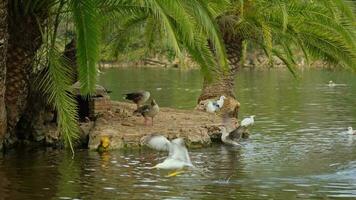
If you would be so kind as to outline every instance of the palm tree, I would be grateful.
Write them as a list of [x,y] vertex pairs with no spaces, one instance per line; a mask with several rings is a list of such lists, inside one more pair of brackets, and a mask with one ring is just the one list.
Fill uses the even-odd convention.
[[222,15],[216,18],[223,36],[229,61],[230,66],[228,71],[216,70],[215,80],[212,82],[205,81],[203,90],[201,95],[199,101],[218,96],[223,94],[234,98],[233,88],[235,78],[240,67],[244,47],[248,43],[261,48],[270,60],[270,64],[273,65],[273,57],[277,57],[282,60],[293,75],[297,76],[295,68],[296,63],[295,52],[302,52],[305,58],[309,63],[313,60],[321,59],[336,67],[344,67],[355,71],[356,48],[355,21],[355,17],[352,6],[348,1],[342,0],[263,0],[256,1],[243,0],[231,0],[232,6]]
[[[101,23],[108,15],[112,19],[121,20],[123,15],[132,19],[136,16],[148,15],[151,22],[159,26],[177,55],[181,54],[182,48],[186,48],[205,69],[215,65],[215,56],[220,66],[226,66],[226,55],[220,35],[212,13],[219,11],[219,4],[224,4],[225,0],[213,1],[186,0],[172,1],[154,0],[150,1],[132,0],[38,0],[31,1],[21,0],[12,0],[8,6],[9,18],[8,22],[9,28],[9,46],[8,46],[6,67],[8,71],[6,75],[6,102],[8,122],[8,131],[10,135],[14,135],[13,131],[26,108],[30,86],[34,80],[40,78],[39,85],[40,89],[47,97],[50,104],[54,105],[58,112],[58,126],[68,146],[72,147],[72,141],[78,134],[77,122],[76,103],[71,93],[71,79],[73,71],[66,60],[59,52],[57,43],[58,35],[58,28],[62,17],[67,17],[73,21],[76,33],[78,76],[82,86],[82,95],[88,95],[93,91],[96,81],[96,64],[98,59]],[[211,45],[214,49],[214,54],[210,51],[206,41],[211,40]],[[33,62],[35,57],[40,59],[37,63]]]
[[7,43],[8,39],[7,24],[7,2],[8,1],[4,0],[0,2],[0,150],[2,145],[1,141],[6,132],[7,124],[6,116],[5,97],[5,89],[6,67],[6,61]]

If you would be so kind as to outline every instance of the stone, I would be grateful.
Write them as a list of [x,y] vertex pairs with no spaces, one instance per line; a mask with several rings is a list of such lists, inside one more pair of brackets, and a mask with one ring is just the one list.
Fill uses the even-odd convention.
[[111,105],[114,112],[106,112],[95,120],[95,127],[90,131],[89,138],[89,149],[95,149],[99,146],[101,137],[108,136],[112,144],[110,145],[109,149],[133,148],[137,148],[141,147],[141,139],[148,135],[156,134],[165,136],[169,139],[173,139],[179,137],[183,138],[189,148],[196,148],[209,146],[212,142],[211,137],[216,134],[214,127],[221,125],[221,117],[204,112],[195,110],[183,110],[168,108],[160,108],[160,112],[154,119],[154,125],[145,126],[144,121],[142,116],[128,116],[120,113],[131,113],[136,109],[136,105],[122,102],[112,101]]

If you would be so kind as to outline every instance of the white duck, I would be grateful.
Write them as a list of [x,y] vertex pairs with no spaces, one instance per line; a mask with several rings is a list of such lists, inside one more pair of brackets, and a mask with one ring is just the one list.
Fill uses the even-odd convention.
[[352,130],[354,129],[352,127],[348,127],[348,129],[347,133],[351,135],[356,135],[356,130]]
[[151,136],[147,136],[143,139],[143,143],[152,148],[156,150],[164,151],[168,151],[169,153],[167,158],[161,163],[157,164],[153,167],[151,168],[164,169],[181,169],[185,167],[194,167],[190,159],[187,148],[185,146],[184,140],[181,138],[177,138],[171,141],[169,141],[166,137],[158,135],[155,135]]
[[241,126],[245,127],[252,126],[254,123],[254,119],[255,115],[253,115],[249,117],[242,120],[241,122]]

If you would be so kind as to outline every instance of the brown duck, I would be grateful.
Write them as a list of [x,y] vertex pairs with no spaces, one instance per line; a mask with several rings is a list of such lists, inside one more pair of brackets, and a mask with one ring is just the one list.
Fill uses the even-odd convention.
[[138,115],[140,114],[144,117],[145,123],[145,125],[147,125],[148,119],[150,116],[152,124],[150,125],[153,125],[153,118],[157,115],[159,111],[159,107],[157,103],[156,103],[154,99],[153,98],[150,105],[145,105],[141,107],[134,111],[134,114]]
[[129,100],[135,103],[137,107],[137,109],[138,109],[140,105],[144,104],[149,98],[150,96],[150,92],[146,91],[136,91],[138,92],[134,92],[125,94],[126,95],[125,99]]

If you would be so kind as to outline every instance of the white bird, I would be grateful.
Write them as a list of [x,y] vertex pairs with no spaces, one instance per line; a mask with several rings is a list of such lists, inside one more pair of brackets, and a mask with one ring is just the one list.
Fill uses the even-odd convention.
[[208,101],[207,105],[206,106],[206,111],[210,113],[214,113],[215,112],[220,108],[218,104],[217,103],[212,101]]
[[154,135],[152,136],[148,136],[144,137],[142,142],[148,146],[154,149],[162,151],[167,151],[169,152],[168,156],[163,162],[156,165],[152,168],[163,169],[181,169],[185,167],[194,167],[190,159],[187,148],[185,146],[184,140],[181,138],[177,138],[171,141],[169,141],[166,137],[158,135]]
[[348,127],[348,129],[347,133],[351,135],[356,135],[356,130],[352,130],[354,129],[352,127]]
[[219,98],[220,99],[215,102],[219,105],[219,108],[222,108],[224,104],[224,99],[225,99],[227,98],[223,95]]
[[335,87],[336,85],[331,79],[328,84],[329,87]]
[[241,122],[241,126],[246,127],[250,126],[254,124],[254,119],[255,115],[253,115],[248,118],[243,119]]

